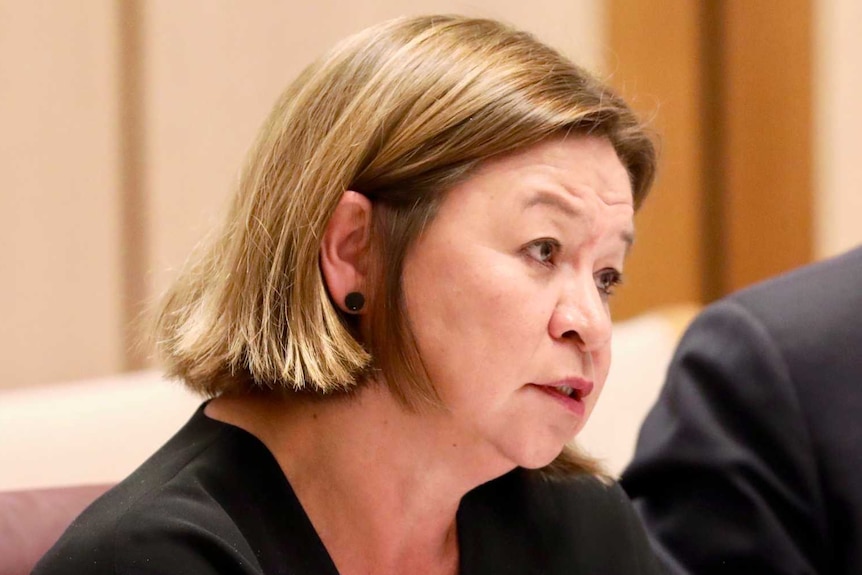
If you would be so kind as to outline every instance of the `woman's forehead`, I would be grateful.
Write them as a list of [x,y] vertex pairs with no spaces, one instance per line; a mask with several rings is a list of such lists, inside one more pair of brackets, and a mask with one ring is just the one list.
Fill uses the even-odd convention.
[[570,136],[551,140],[486,161],[469,177],[454,188],[482,188],[485,193],[492,196],[486,200],[507,199],[519,202],[560,204],[565,208],[569,201],[577,201],[586,197],[594,198],[608,206],[634,204],[630,177],[611,144],[606,138],[591,136]]

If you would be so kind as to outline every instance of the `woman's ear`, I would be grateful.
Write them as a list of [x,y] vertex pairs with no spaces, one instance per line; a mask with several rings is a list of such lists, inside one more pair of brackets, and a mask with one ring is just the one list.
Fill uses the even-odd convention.
[[345,301],[349,293],[365,294],[365,285],[368,266],[370,235],[372,220],[372,205],[369,199],[361,194],[353,191],[346,191],[342,196],[325,230],[320,249],[320,263],[328,291],[338,307],[347,313],[362,313],[354,304],[349,307]]

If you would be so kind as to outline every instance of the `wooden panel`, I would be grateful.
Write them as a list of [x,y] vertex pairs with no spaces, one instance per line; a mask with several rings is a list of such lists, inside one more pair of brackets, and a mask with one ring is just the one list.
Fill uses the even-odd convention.
[[116,81],[116,38],[114,2],[107,0],[84,2],[27,2],[0,0],[0,172],[2,179],[0,198],[0,315],[3,324],[0,330],[0,387],[104,374],[116,371],[121,365],[119,271],[118,143]]
[[812,10],[810,0],[730,0],[723,3],[724,115],[725,121],[723,163],[725,169],[724,222],[726,229],[726,270],[724,290],[732,291],[756,281],[809,262],[813,258],[812,87]]
[[146,164],[144,141],[146,130],[144,114],[143,41],[143,0],[118,0],[118,101],[119,115],[117,119],[120,136],[120,157],[119,161],[121,234],[119,240],[122,246],[120,289],[122,320],[120,338],[123,343],[123,370],[140,369],[148,364],[149,351],[146,346],[142,328],[147,325],[147,275],[149,236],[147,201],[145,196]]
[[622,318],[663,304],[700,301],[703,293],[703,260],[701,213],[703,209],[702,105],[701,30],[698,3],[666,0],[644,1],[608,0],[609,43],[613,57],[608,63],[613,82],[643,115],[653,118],[652,124],[660,136],[660,166],[657,184],[636,220],[637,240],[626,271],[626,285],[614,302],[615,318]]
[[811,0],[749,2],[745,0],[697,3],[610,0],[610,42],[619,62],[617,85],[639,98],[654,94],[658,109],[656,125],[663,139],[660,180],[639,221],[639,246],[632,259],[629,291],[624,291],[618,309],[625,315],[655,305],[683,299],[707,301],[811,260],[813,240]]

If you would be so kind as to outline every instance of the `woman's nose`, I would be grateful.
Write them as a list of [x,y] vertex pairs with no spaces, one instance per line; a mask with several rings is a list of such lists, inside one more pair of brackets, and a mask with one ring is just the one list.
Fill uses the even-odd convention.
[[590,352],[602,348],[610,342],[612,326],[609,311],[605,300],[600,293],[594,282],[581,282],[582,287],[567,290],[557,303],[549,324],[549,330],[552,337],[556,339],[574,341],[583,351]]

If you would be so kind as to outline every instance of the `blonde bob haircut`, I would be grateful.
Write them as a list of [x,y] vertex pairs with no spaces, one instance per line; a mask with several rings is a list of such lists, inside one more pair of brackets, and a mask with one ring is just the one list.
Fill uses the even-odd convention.
[[[299,75],[278,100],[251,150],[224,226],[199,249],[164,298],[156,320],[155,336],[158,352],[168,372],[207,397],[263,389],[328,394],[351,389],[372,375],[388,384],[397,398],[411,410],[439,404],[411,333],[401,285],[403,259],[448,190],[467,177],[484,160],[556,137],[592,134],[608,138],[631,177],[635,208],[644,200],[655,174],[655,150],[648,133],[624,101],[597,79],[530,35],[495,21],[454,16],[399,18],[373,27],[344,40]],[[322,235],[344,191],[358,191],[372,201],[371,251],[373,264],[365,290],[368,316],[367,338],[360,337],[356,317],[344,314],[331,300],[318,262]],[[587,460],[573,462],[572,469],[592,469]]]

